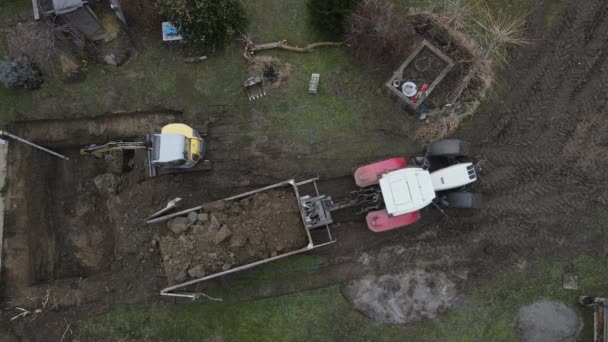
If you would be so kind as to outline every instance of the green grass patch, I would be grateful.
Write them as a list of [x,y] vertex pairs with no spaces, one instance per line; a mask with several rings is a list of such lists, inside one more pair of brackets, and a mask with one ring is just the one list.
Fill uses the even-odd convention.
[[521,307],[542,299],[562,301],[582,314],[586,325],[582,340],[589,340],[592,312],[577,305],[576,300],[579,295],[599,293],[608,287],[608,279],[603,276],[608,270],[608,263],[606,258],[596,258],[586,255],[582,255],[572,260],[573,267],[580,280],[579,290],[575,291],[566,290],[562,288],[562,277],[568,264],[564,263],[551,263],[542,261],[531,264],[525,271],[498,275],[481,288],[468,295],[464,296],[462,303],[458,308],[448,311],[439,322],[426,321],[413,328],[412,332],[418,341],[518,341],[516,322],[516,312]]
[[[579,291],[562,290],[562,275],[567,264],[562,262],[552,263],[541,261],[531,264],[523,271],[513,271],[498,275],[477,289],[462,295],[460,303],[445,313],[437,320],[428,320],[406,327],[391,325],[379,325],[361,315],[350,306],[336,287],[250,302],[191,302],[168,306],[120,306],[101,316],[83,323],[80,330],[81,336],[145,337],[161,340],[199,340],[220,336],[226,341],[254,340],[259,341],[347,340],[352,341],[381,340],[386,341],[518,341],[516,326],[516,311],[521,307],[542,299],[562,301],[582,313],[586,324],[583,340],[589,339],[592,311],[577,306],[575,302],[578,295],[598,293],[608,287],[608,280],[604,276],[608,270],[607,258],[595,258],[584,254],[573,259],[571,264],[580,280]],[[290,261],[285,260],[284,269],[315,266],[316,260],[304,256]],[[275,264],[275,270],[282,269]]]
[[397,340],[400,328],[393,326],[382,326],[371,322],[355,311],[350,310],[349,305],[343,298],[338,288],[328,288],[293,295],[245,303],[192,303],[173,306],[127,307],[117,307],[108,314],[84,324],[81,328],[81,335],[86,337],[97,336],[130,336],[138,338],[145,337],[161,340],[203,340],[221,336],[223,341],[301,341],[312,340],[316,341],[345,340]]

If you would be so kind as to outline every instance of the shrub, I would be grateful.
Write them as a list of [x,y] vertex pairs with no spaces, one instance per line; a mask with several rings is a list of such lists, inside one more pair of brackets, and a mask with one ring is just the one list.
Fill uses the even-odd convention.
[[12,89],[24,87],[30,89],[38,89],[43,82],[42,75],[39,69],[33,64],[29,58],[25,56],[22,56],[13,60],[8,59],[0,60],[0,83],[3,87]]
[[345,31],[345,20],[352,12],[359,0],[309,0],[308,7],[312,24],[320,31],[337,36],[342,36]]
[[347,20],[347,39],[356,58],[360,63],[372,69],[378,69],[384,67],[394,67],[394,63],[403,58],[403,54],[406,50],[407,44],[411,42],[414,30],[397,15],[393,3],[389,0],[362,0],[354,12]]
[[185,42],[195,47],[206,47],[214,49],[222,47],[234,37],[237,32],[242,31],[246,25],[246,21],[242,7],[239,0],[156,0],[156,5],[159,10],[160,14],[177,26]]

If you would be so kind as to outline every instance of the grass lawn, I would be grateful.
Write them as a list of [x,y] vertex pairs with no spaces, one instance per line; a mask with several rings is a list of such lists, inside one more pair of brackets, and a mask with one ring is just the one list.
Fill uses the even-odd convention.
[[[303,54],[274,51],[266,52],[292,65],[290,77],[279,89],[268,89],[268,97],[251,102],[245,97],[241,82],[250,75],[239,44],[235,43],[200,64],[184,64],[180,50],[172,50],[155,36],[140,37],[138,53],[127,65],[117,68],[89,63],[87,81],[74,84],[66,84],[48,77],[41,90],[33,92],[22,90],[0,90],[0,124],[16,118],[41,119],[96,115],[119,110],[130,111],[162,107],[196,113],[214,104],[226,104],[242,123],[243,130],[248,131],[252,111],[262,112],[268,122],[261,133],[299,143],[309,143],[312,130],[317,143],[340,137],[361,135],[374,126],[372,113],[400,110],[392,101],[375,92],[382,85],[370,83],[370,76],[358,67],[346,50],[338,48],[321,48],[311,53]],[[311,42],[328,39],[310,28],[306,0],[260,0],[242,2],[250,21],[249,32],[257,43],[286,39],[291,44],[301,46]],[[521,13],[525,0],[518,0],[501,7],[496,0],[481,1],[493,12]],[[29,1],[8,0],[0,3],[0,13],[12,13],[29,9]],[[312,72],[321,73],[320,93],[315,96],[307,93],[308,81]],[[398,1],[404,8],[411,5],[426,6],[431,2],[409,1]],[[0,38],[0,52],[6,52],[6,44]],[[464,6],[462,1],[455,1]]]
[[[0,122],[11,120],[17,115],[34,119],[57,118],[73,116],[90,116],[120,110],[129,111],[157,107],[184,110],[188,113],[196,113],[211,105],[221,104],[228,105],[230,109],[243,124],[243,130],[247,131],[252,111],[262,112],[268,122],[262,133],[296,142],[309,143],[311,130],[317,142],[341,136],[354,136],[368,130],[369,124],[364,119],[365,114],[380,110],[399,110],[390,100],[373,92],[367,75],[357,67],[346,50],[338,48],[327,48],[304,54],[275,51],[267,52],[292,65],[290,77],[279,89],[267,89],[268,97],[251,102],[247,100],[241,82],[250,76],[246,61],[242,55],[242,47],[236,43],[217,53],[201,64],[184,64],[180,50],[172,50],[155,37],[143,37],[137,55],[123,67],[117,68],[89,63],[87,81],[75,84],[67,84],[50,79],[37,92],[0,90],[1,109]],[[242,2],[251,22],[249,30],[257,43],[287,39],[292,45],[303,45],[324,38],[309,28],[305,0],[262,0]],[[320,93],[315,96],[307,93],[308,82],[313,71],[321,74]],[[0,12],[7,8],[0,6]]]
[[542,299],[562,301],[580,312],[585,320],[584,340],[590,338],[592,311],[575,305],[577,295],[593,293],[608,287],[608,279],[602,276],[608,272],[608,260],[582,255],[571,261],[580,280],[579,291],[564,290],[561,286],[562,276],[566,263],[535,262],[522,271],[512,271],[498,275],[479,288],[463,295],[458,305],[444,313],[439,320],[429,320],[406,327],[391,325],[379,325],[352,309],[336,287],[328,288],[280,297],[249,302],[191,302],[177,305],[131,306],[121,306],[100,317],[84,322],[79,331],[82,337],[102,336],[148,338],[160,340],[203,340],[207,338],[222,337],[224,341],[336,341],[367,341],[371,340],[392,341],[518,341],[516,326],[516,312],[518,308]]

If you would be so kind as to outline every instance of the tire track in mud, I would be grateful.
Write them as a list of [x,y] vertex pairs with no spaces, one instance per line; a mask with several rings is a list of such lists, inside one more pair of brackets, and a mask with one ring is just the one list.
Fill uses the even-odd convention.
[[[568,248],[576,245],[575,230],[578,214],[590,208],[598,208],[608,203],[608,189],[605,185],[604,171],[608,168],[608,126],[606,122],[608,91],[608,26],[608,0],[598,0],[582,5],[576,1],[569,1],[557,29],[524,59],[513,66],[523,68],[514,74],[512,91],[491,112],[477,114],[468,125],[458,132],[457,136],[472,143],[481,166],[479,186],[488,199],[486,208],[466,217],[459,217],[451,229],[462,232],[461,237],[445,236],[425,247],[429,252],[451,244],[455,241],[461,241],[460,248],[444,251],[452,256],[477,255],[483,260],[487,253],[479,251],[479,245],[488,244],[507,247],[513,262],[517,262],[517,258],[557,247]],[[500,258],[494,257],[492,262],[500,263]]]

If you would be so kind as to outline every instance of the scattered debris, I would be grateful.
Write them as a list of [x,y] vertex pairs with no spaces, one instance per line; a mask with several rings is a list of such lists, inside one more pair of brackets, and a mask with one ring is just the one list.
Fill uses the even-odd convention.
[[309,82],[309,87],[308,89],[309,93],[313,94],[317,94],[318,90],[319,81],[320,77],[320,74],[314,73],[311,75],[311,79]]
[[208,59],[208,57],[206,56],[201,56],[199,57],[189,57],[184,59],[184,62],[187,63],[200,63]]
[[161,26],[162,30],[162,40],[165,41],[178,41],[183,39],[183,37],[179,34],[178,30],[172,23],[168,22],[162,22]]
[[567,273],[563,275],[563,287],[564,289],[573,290],[577,290],[578,288],[578,277],[576,274],[572,273]]

